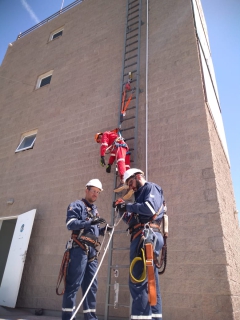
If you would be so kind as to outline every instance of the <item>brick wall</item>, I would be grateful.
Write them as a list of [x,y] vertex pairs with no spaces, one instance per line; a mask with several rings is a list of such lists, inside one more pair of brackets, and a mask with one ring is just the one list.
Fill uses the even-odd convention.
[[[14,81],[0,79],[1,108],[0,137],[0,216],[13,216],[35,208],[37,211],[17,303],[19,307],[61,310],[61,299],[55,295],[55,286],[65,243],[69,236],[65,226],[66,207],[71,201],[84,196],[84,184],[93,177],[102,180],[104,190],[97,203],[101,215],[110,221],[114,173],[107,175],[99,164],[99,147],[94,141],[94,134],[99,131],[111,129],[117,126],[126,7],[126,1],[87,0],[15,42],[9,47],[1,68],[1,75]],[[148,174],[149,180],[160,184],[163,188],[168,205],[170,224],[168,263],[165,274],[160,277],[163,305],[163,315],[165,320],[184,319],[205,320],[238,319],[239,303],[239,232],[229,168],[212,120],[205,106],[197,47],[196,43],[191,4],[188,0],[170,0],[163,2],[151,0],[149,4],[149,99]],[[138,166],[145,171],[145,44],[146,29],[143,24],[141,44],[141,73],[140,86],[143,90],[139,103],[139,131]],[[37,138],[33,149],[14,154],[22,133],[38,128]],[[107,256],[99,275],[98,314],[104,315],[105,305]],[[37,76],[54,69],[51,84],[35,91]],[[63,36],[48,43],[49,33],[64,25]],[[112,315],[116,317],[127,317],[128,310],[116,309]],[[146,21],[146,1],[143,1],[143,21]],[[5,203],[10,196],[15,200],[11,207]],[[122,255],[120,260],[128,264],[128,254]],[[127,290],[119,293],[128,300]],[[128,278],[125,273],[120,276]]]

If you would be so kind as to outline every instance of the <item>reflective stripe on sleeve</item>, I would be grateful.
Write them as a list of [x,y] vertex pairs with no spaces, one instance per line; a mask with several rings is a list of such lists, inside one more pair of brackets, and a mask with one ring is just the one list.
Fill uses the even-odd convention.
[[146,201],[145,203],[148,207],[154,216],[155,212],[154,209],[152,207],[149,203],[149,202]]
[[103,143],[100,145],[104,146],[108,146],[108,144],[107,143]]
[[77,220],[79,219],[74,218],[72,219],[71,219],[68,221],[66,225],[69,226],[67,225],[73,221]]
[[124,158],[120,158],[116,161],[118,162],[121,161],[125,161],[125,159]]

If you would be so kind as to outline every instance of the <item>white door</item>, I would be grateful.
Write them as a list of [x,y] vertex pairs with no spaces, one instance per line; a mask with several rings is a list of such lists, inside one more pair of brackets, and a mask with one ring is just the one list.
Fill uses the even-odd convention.
[[36,209],[31,210],[18,216],[12,240],[7,260],[5,269],[3,275],[2,282],[0,286],[0,305],[14,308],[15,307],[19,289],[23,270],[27,251],[31,233],[36,211]]

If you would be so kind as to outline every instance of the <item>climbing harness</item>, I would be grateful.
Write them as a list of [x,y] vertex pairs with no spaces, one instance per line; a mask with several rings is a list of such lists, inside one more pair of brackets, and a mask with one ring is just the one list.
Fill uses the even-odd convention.
[[[101,244],[96,236],[90,233],[85,233],[87,234],[83,235],[84,231],[84,229],[79,230],[81,231],[72,231],[72,232],[70,240],[68,240],[61,264],[57,282],[56,289],[56,294],[59,295],[63,295],[65,291],[66,283],[66,277],[67,273],[68,265],[70,261],[70,249],[78,247],[81,247],[85,252],[87,256],[89,251],[89,246],[94,247],[96,251],[96,256],[91,257],[88,261],[89,262],[93,261],[94,260],[99,256],[101,248]],[[91,218],[95,218],[92,212],[92,209],[88,206],[86,201],[83,198],[81,201],[83,202],[87,211],[87,219]],[[63,288],[61,292],[59,292],[59,288],[62,281],[63,281]],[[100,248],[98,251],[97,248],[100,244]],[[105,233],[104,236],[105,238]]]
[[[86,255],[88,255],[89,247],[90,246],[94,247],[97,253],[96,256],[91,257],[88,261],[89,262],[90,262],[96,259],[100,253],[100,248],[98,251],[96,248],[100,243],[94,235],[90,234],[89,233],[84,236],[82,235],[78,236],[77,234],[72,233],[71,238],[67,243],[60,268],[58,279],[57,281],[56,292],[57,295],[63,295],[65,291],[66,283],[66,278],[68,265],[70,261],[70,249],[78,247],[80,247],[85,251]],[[59,288],[62,281],[64,281],[63,288],[61,292],[59,292]]]
[[116,148],[121,147],[127,148],[128,150],[128,147],[124,140],[124,139],[121,134],[120,130],[117,127],[116,129],[109,131],[112,132],[117,133],[118,135],[118,136],[113,142],[106,150],[105,153],[108,154],[109,152],[113,152]]
[[[137,251],[137,255],[132,261],[130,265],[130,280],[135,284],[143,282],[147,276],[148,282],[148,297],[149,303],[152,307],[157,304],[156,284],[154,268],[155,266],[158,268],[163,270],[159,270],[158,274],[163,274],[166,268],[167,258],[167,245],[166,240],[168,236],[168,217],[166,213],[167,209],[165,201],[164,200],[162,205],[149,222],[145,223],[140,222],[138,214],[132,213],[130,214],[126,212],[122,215],[122,219],[124,216],[127,224],[130,224],[133,219],[138,223],[128,228],[127,230],[131,236],[131,241],[132,241],[141,235]],[[160,262],[158,260],[154,255],[154,251],[157,239],[155,232],[161,232],[163,236],[164,242],[161,253]],[[138,279],[134,275],[134,270],[135,264],[141,262],[143,270],[141,275]],[[116,211],[117,205],[126,202],[120,198],[115,201],[114,205]],[[156,219],[163,209],[163,217],[159,223]]]

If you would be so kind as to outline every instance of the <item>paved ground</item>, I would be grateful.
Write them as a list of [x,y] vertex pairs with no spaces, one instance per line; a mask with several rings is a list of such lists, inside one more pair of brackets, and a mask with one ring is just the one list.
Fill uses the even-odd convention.
[[35,310],[25,309],[13,308],[15,309],[3,307],[0,306],[0,320],[60,320],[61,318],[60,314],[58,315],[56,314],[52,315],[47,313],[40,316],[38,316],[34,314]]

